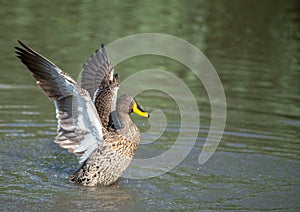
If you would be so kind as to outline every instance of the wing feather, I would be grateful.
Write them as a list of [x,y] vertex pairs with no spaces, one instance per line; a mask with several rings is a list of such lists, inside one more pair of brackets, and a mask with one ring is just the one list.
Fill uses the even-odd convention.
[[21,42],[20,40],[19,42],[23,48],[15,47],[17,56],[28,68],[32,72],[32,76],[37,80],[37,84],[41,87],[44,92],[48,96],[54,101],[56,109],[56,116],[58,120],[58,134],[55,140],[60,146],[79,156],[80,156],[80,163],[84,162],[103,140],[101,121],[97,113],[93,102],[88,92],[84,89],[80,88],[70,76],[63,72],[53,63]]
[[97,50],[83,66],[83,69],[81,79],[81,86],[88,91],[94,102],[96,106],[97,111],[100,117],[104,128],[108,129],[110,125],[109,121],[110,113],[116,110],[117,94],[119,86],[119,81],[117,73],[114,76],[114,70],[111,64],[105,47],[102,45],[101,51]]
[[113,79],[114,69],[110,62],[110,61],[105,48],[103,44],[102,46],[102,50],[96,50],[95,52],[90,58],[83,66],[83,68],[81,78],[81,87],[89,92],[90,96],[93,97],[95,93],[95,92],[99,87],[102,81],[106,75],[109,75],[109,79],[111,80]]

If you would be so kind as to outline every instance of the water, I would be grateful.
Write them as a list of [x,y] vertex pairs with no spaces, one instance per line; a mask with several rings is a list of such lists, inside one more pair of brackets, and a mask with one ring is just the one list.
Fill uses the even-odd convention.
[[[77,2],[3,1],[0,10],[2,32],[0,41],[1,53],[0,91],[1,189],[1,211],[22,210],[96,210],[161,210],[166,209],[205,210],[274,210],[300,210],[299,198],[300,112],[299,96],[300,60],[299,2],[295,1],[188,1],[141,1],[134,3],[118,1]],[[56,122],[53,105],[36,86],[30,75],[15,57],[13,51],[17,39],[22,40],[53,61],[64,70],[76,78],[89,55],[102,43],[108,43],[125,36],[145,32],[156,32],[169,34],[185,39],[203,51],[215,67],[223,84],[227,102],[227,119],[225,131],[218,149],[210,160],[202,165],[198,165],[198,157],[208,132],[210,123],[210,104],[205,90],[201,84],[186,67],[169,59],[151,56],[133,58],[118,65],[116,69],[122,80],[141,69],[150,68],[161,68],[169,71],[182,79],[189,87],[197,99],[201,114],[201,128],[195,145],[188,157],[175,168],[165,174],[154,178],[137,180],[121,178],[117,184],[109,187],[86,188],[81,186],[75,186],[68,182],[68,177],[78,166],[76,158],[52,142],[56,134]],[[168,121],[167,129],[155,143],[141,145],[137,154],[137,158],[159,155],[171,147],[180,129],[179,113],[175,103],[164,94],[149,91],[140,95],[139,100],[146,109],[150,111],[161,109]],[[147,120],[132,116],[142,132],[147,132],[150,124]],[[143,134],[144,144],[153,138],[156,134]]]

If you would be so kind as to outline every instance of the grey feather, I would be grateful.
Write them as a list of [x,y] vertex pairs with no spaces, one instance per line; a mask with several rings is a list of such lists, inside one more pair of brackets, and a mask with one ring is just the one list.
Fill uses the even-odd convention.
[[32,73],[33,77],[37,80],[37,83],[48,96],[54,101],[56,109],[56,116],[58,120],[58,134],[55,140],[60,146],[67,149],[71,152],[80,156],[80,162],[84,162],[103,140],[102,127],[98,114],[88,92],[78,86],[72,78],[63,72],[53,63],[21,42],[18,42],[25,48],[23,49],[16,46],[16,54]]

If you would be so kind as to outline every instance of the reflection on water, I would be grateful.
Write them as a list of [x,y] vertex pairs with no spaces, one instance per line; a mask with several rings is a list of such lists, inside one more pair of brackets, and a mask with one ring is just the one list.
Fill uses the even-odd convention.
[[[274,209],[281,210],[290,209],[295,210],[299,209],[299,141],[300,115],[299,94],[300,62],[299,1],[265,1],[261,2],[245,1],[190,1],[188,6],[185,1],[141,1],[133,3],[97,1],[92,3],[84,2],[71,3],[67,1],[57,8],[58,2],[26,1],[14,2],[8,1],[3,3],[0,10],[2,35],[0,41],[1,52],[0,93],[0,117],[1,211],[42,209],[57,210],[62,208],[70,210],[138,210],[142,208],[147,210],[168,209],[197,210],[236,209],[253,210]],[[121,178],[117,184],[110,187],[86,188],[69,184],[68,178],[78,167],[77,159],[52,142],[56,134],[56,122],[53,105],[36,86],[30,75],[13,55],[13,47],[18,39],[23,40],[49,58],[75,78],[79,73],[81,65],[101,42],[108,43],[124,36],[144,32],[159,32],[174,35],[189,41],[204,52],[216,68],[224,87],[227,100],[227,121],[221,144],[211,159],[203,165],[198,165],[198,158],[210,127],[210,105],[205,89],[192,73],[183,65],[169,59],[153,56],[135,57],[116,66],[122,80],[140,70],[155,68],[167,70],[179,77],[187,84],[197,98],[201,116],[201,127],[196,144],[187,158],[178,166],[166,174],[151,179],[135,180]],[[159,123],[148,123],[143,119],[133,118],[143,133],[143,141],[135,157],[140,158],[152,157],[162,153],[172,146],[180,130],[180,115],[176,104],[165,95],[158,92],[146,92],[138,96],[139,100],[148,111],[162,111],[167,122],[166,126]],[[196,130],[192,125],[185,130]],[[165,131],[159,132],[165,126]]]

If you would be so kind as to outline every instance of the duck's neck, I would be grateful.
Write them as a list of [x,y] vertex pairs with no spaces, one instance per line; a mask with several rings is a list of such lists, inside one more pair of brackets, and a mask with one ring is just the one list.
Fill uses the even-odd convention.
[[125,113],[118,113],[119,119],[121,123],[122,127],[122,128],[126,128],[130,126],[132,122],[130,117],[129,114]]

